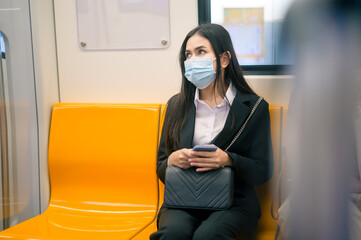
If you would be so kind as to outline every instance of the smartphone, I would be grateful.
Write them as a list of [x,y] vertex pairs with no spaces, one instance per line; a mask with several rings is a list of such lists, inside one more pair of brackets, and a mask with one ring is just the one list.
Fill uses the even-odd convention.
[[213,145],[197,145],[195,146],[194,146],[192,150],[195,151],[211,152],[212,152],[216,151],[218,147]]

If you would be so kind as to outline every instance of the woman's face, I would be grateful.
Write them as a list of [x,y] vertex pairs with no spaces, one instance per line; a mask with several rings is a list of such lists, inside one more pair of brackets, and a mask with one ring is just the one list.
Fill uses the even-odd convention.
[[[194,35],[188,39],[186,46],[185,55],[186,60],[188,60],[194,57],[200,58],[203,57],[209,57],[214,58],[216,57],[212,47],[209,41],[205,38],[197,34]],[[217,67],[217,63],[218,62],[214,61],[213,62],[214,71],[216,71]]]

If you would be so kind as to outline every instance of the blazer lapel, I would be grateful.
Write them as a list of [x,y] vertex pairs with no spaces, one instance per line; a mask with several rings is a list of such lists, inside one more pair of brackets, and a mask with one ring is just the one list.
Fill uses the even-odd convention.
[[[248,95],[241,93],[238,90],[236,96],[231,106],[231,108],[226,120],[224,127],[220,133],[215,137],[211,143],[223,149],[227,147],[226,144],[229,144],[239,130],[251,111],[251,107],[245,103],[250,101]],[[232,113],[234,121],[233,123],[233,127],[231,130],[232,122]]]
[[181,130],[180,135],[180,147],[183,148],[192,148],[195,124],[195,118],[196,112],[195,105],[192,103],[189,110],[186,122]]

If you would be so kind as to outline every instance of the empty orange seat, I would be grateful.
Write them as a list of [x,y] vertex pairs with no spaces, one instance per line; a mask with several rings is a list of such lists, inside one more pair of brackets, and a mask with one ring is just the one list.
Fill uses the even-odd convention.
[[140,234],[144,229],[155,221],[158,208],[158,182],[156,172],[156,161],[160,112],[161,104],[56,104],[53,108],[49,145],[49,165],[51,188],[50,204],[47,210],[42,214],[8,229],[0,233],[0,239],[89,239],[129,239]]

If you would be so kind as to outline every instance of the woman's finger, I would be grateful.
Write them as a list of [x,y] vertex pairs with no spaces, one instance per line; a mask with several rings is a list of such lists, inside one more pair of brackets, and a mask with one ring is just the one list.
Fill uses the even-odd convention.
[[219,166],[215,163],[190,163],[190,166],[195,167],[200,167],[204,168],[202,167],[211,168],[216,168]]
[[214,156],[215,156],[215,152],[207,152],[195,151],[191,151],[191,157],[199,157],[208,158]]
[[218,158],[197,158],[191,157],[193,158],[189,158],[188,161],[190,163],[217,163],[220,162],[216,159]]
[[196,171],[198,172],[202,172],[207,171],[214,170],[214,168],[197,168]]

